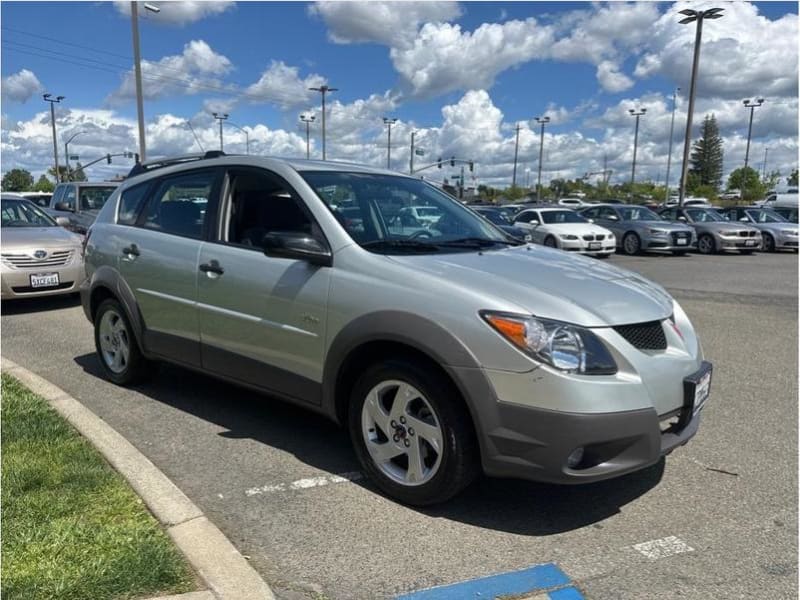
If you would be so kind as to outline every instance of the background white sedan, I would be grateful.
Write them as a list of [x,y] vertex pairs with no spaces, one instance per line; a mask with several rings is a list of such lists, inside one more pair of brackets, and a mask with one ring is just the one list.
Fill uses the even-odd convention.
[[616,251],[616,241],[613,232],[601,226],[591,223],[582,216],[569,209],[559,208],[531,208],[521,212],[515,216],[514,225],[530,232],[534,242],[548,246],[564,250],[603,257],[607,257]]

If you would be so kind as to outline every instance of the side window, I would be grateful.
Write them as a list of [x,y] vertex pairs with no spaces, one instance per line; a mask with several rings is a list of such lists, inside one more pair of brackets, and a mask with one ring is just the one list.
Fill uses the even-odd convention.
[[617,215],[615,211],[608,207],[604,207],[599,210],[599,215],[601,219],[616,220]]
[[130,188],[122,192],[119,203],[117,223],[127,225],[133,225],[136,221],[146,196],[146,193],[149,187],[149,181]]
[[[312,221],[302,201],[281,179],[265,171],[235,170],[229,173],[231,179],[227,231],[227,241],[234,244],[261,248],[264,235],[271,232],[288,232],[311,235],[319,239],[323,238],[318,228]],[[357,215],[347,215],[351,219],[355,219]]]
[[676,209],[673,208],[665,210],[660,213],[661,217],[667,220],[676,220],[678,215]]
[[212,171],[200,171],[166,178],[161,180],[147,207],[143,227],[201,240],[206,213],[216,173]]
[[58,185],[54,191],[51,201],[51,206],[54,207],[57,202],[60,202],[65,190],[66,186],[62,185]]
[[586,218],[596,219],[597,218],[599,213],[599,209],[595,208],[593,208],[582,212],[581,214]]
[[70,210],[75,210],[76,200],[76,195],[75,186],[71,185],[65,187],[65,191],[61,201],[69,205]]

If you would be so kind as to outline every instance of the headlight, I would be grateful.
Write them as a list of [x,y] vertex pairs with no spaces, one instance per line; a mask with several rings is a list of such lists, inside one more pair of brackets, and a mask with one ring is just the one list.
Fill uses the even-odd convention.
[[481,311],[482,318],[506,339],[523,352],[562,371],[591,375],[609,375],[617,372],[617,367],[612,356],[601,340],[588,329],[565,323],[529,316]]
[[653,235],[667,235],[668,231],[660,229],[648,229],[649,233]]
[[559,234],[559,237],[564,240],[577,240],[578,236],[570,234]]

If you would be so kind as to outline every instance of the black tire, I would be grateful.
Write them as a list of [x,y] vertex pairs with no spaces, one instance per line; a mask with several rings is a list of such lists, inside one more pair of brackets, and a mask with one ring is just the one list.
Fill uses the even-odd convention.
[[[350,396],[348,422],[350,435],[356,455],[364,471],[381,491],[388,496],[408,505],[423,506],[444,502],[459,493],[475,479],[480,471],[479,449],[469,414],[457,389],[442,373],[424,363],[404,358],[395,358],[377,363],[367,368],[354,385]],[[399,381],[413,386],[425,397],[442,432],[443,447],[438,469],[429,481],[415,485],[402,484],[388,476],[374,460],[367,449],[362,426],[362,411],[369,392],[384,383],[391,381]]]
[[549,235],[545,238],[544,243],[544,245],[551,248],[558,248],[557,242],[555,238],[551,235]]
[[697,243],[698,252],[702,254],[715,254],[717,250],[715,241],[713,236],[707,233],[701,235],[698,239],[698,245]]
[[[153,371],[153,363],[149,361],[142,355],[129,320],[121,304],[115,299],[110,298],[103,301],[98,308],[94,320],[94,334],[96,350],[101,366],[106,377],[114,383],[124,386],[131,385],[145,380]],[[119,322],[121,326],[120,337],[125,336],[128,350],[127,359],[119,370],[115,370],[109,365],[101,344],[101,324],[107,313],[113,322]]]
[[622,242],[622,249],[625,254],[630,255],[638,255],[641,251],[641,241],[638,235],[634,232],[629,232],[624,235]]
[[762,234],[763,244],[763,251],[772,253],[776,252],[776,248],[774,239],[771,234],[767,233]]

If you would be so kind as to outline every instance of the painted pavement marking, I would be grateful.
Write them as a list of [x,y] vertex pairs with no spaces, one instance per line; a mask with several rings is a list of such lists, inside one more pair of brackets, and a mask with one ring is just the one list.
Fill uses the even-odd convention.
[[302,490],[334,484],[345,483],[355,481],[363,478],[363,474],[359,472],[347,472],[342,474],[328,475],[301,479],[288,483],[282,483],[255,487],[245,490],[245,495],[249,496],[297,490]]

